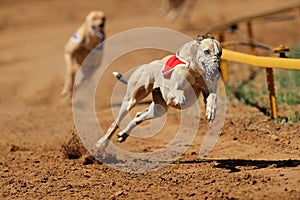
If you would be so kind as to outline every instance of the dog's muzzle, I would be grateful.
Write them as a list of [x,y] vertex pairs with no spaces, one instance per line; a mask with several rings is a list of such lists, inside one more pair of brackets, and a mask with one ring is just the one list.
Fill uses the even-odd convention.
[[93,25],[92,28],[94,31],[96,36],[100,38],[102,38],[103,37],[104,23],[102,23],[98,25]]
[[219,80],[220,76],[220,59],[216,57],[213,57],[209,59],[201,59],[201,63],[204,68],[205,68],[205,77],[206,81],[214,82]]

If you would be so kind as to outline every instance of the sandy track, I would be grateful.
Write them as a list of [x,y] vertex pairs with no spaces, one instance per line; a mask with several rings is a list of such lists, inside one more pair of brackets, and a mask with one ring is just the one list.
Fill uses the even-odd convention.
[[[217,144],[206,160],[199,160],[198,151],[207,127],[205,120],[201,115],[198,134],[193,143],[179,162],[153,172],[139,174],[120,172],[98,163],[83,165],[83,158],[71,160],[64,157],[62,145],[68,142],[74,129],[71,107],[61,102],[59,93],[62,86],[64,73],[63,46],[67,39],[81,22],[87,12],[93,9],[103,9],[107,14],[107,32],[109,36],[131,28],[147,26],[156,26],[170,28],[180,31],[192,37],[210,24],[233,18],[263,11],[297,2],[276,0],[243,2],[232,0],[226,1],[226,5],[220,0],[197,3],[197,9],[192,14],[192,19],[187,23],[182,17],[172,24],[157,15],[157,9],[160,5],[160,1],[116,1],[39,1],[35,0],[27,1],[18,0],[14,1],[2,0],[0,4],[1,23],[0,28],[0,111],[0,130],[1,134],[0,147],[1,152],[0,163],[0,199],[167,199],[300,199],[300,155],[299,146],[300,123],[290,123],[278,124],[271,120],[257,109],[243,104],[235,100],[228,104],[225,126]],[[115,61],[102,80],[106,87],[98,88],[96,108],[100,124],[105,130],[113,119],[110,108],[110,94],[116,82],[109,73],[117,69],[123,73],[135,66],[160,57],[167,52],[151,50],[132,52]],[[299,36],[299,20],[295,22],[282,22],[278,24],[270,23],[266,25],[258,24],[254,30],[258,40],[273,46],[283,43],[290,46]],[[166,143],[176,129],[171,125],[178,123],[179,113],[171,110],[168,125],[159,136],[148,141],[132,138],[118,146],[136,152],[153,151]],[[232,80],[237,80],[237,76],[233,74]],[[139,106],[136,110],[140,110],[143,106]],[[296,106],[291,109],[300,109]]]

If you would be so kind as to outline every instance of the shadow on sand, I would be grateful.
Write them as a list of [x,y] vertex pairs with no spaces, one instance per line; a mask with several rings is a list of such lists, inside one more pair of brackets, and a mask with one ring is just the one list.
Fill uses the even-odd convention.
[[230,172],[238,172],[242,170],[236,167],[252,167],[252,169],[258,169],[271,167],[270,168],[296,167],[300,164],[300,160],[290,160],[292,159],[286,160],[253,160],[233,159],[206,159],[204,160],[195,160],[179,161],[179,164],[185,164],[206,163],[210,163],[214,162],[216,163],[215,167],[217,168],[221,168],[230,170]]

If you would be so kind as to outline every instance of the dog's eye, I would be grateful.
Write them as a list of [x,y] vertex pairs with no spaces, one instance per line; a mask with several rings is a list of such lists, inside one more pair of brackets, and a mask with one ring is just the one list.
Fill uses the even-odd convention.
[[218,54],[219,58],[220,57],[222,56],[222,52],[221,50]]
[[204,54],[209,55],[210,53],[210,51],[208,50],[204,50]]

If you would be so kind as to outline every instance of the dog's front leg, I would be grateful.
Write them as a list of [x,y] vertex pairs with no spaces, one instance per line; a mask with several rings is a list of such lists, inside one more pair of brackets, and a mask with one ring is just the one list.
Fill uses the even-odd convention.
[[187,100],[184,94],[184,91],[188,88],[195,82],[195,78],[191,76],[189,72],[183,69],[176,69],[178,70],[174,70],[170,80],[165,86],[169,91],[166,98],[167,105],[173,105],[182,107],[182,106],[186,105],[186,102]]
[[215,118],[217,106],[217,95],[214,93],[210,93],[207,98],[206,101],[206,117],[208,121],[213,121]]
[[62,90],[61,93],[60,93],[63,98],[67,98],[71,97],[72,90],[73,88],[73,84],[75,76],[74,68],[72,60],[72,55],[69,53],[65,53],[65,56],[64,54],[66,65],[67,65],[65,75],[64,85]]
[[213,83],[211,82],[206,82],[206,87],[201,89],[204,97],[204,102],[206,106],[206,117],[208,121],[213,121],[215,118],[216,113],[217,109],[217,91],[218,83],[217,81]]

